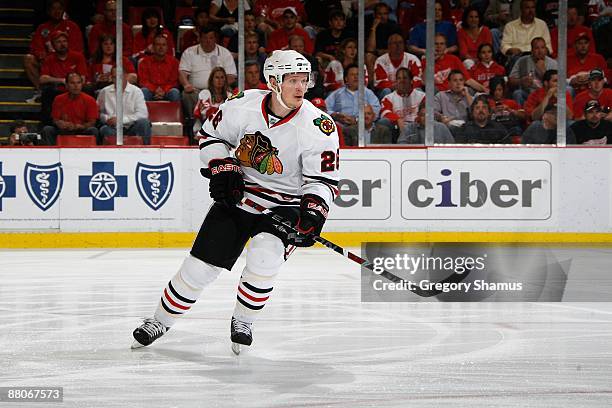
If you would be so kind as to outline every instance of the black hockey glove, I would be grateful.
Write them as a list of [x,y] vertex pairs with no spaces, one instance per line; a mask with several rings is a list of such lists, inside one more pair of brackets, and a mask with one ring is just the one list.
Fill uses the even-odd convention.
[[312,194],[306,194],[301,198],[300,213],[296,226],[297,233],[293,232],[288,234],[288,243],[297,247],[309,247],[315,244],[313,236],[320,234],[327,217],[329,209],[324,200],[319,196]]
[[209,165],[210,178],[209,187],[210,196],[214,201],[222,203],[229,207],[234,206],[240,202],[243,197],[245,185],[243,179],[243,174],[238,160],[233,158],[228,157],[223,159],[214,159],[210,160]]

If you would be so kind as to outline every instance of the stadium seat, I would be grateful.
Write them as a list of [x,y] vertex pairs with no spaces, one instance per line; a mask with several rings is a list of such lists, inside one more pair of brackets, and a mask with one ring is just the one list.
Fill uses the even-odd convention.
[[[128,8],[128,23],[130,26],[139,25],[141,24],[141,18],[144,10],[149,7],[138,7],[132,6]],[[157,9],[161,17],[160,24],[164,25],[164,16],[161,7],[150,7],[151,8]]]
[[176,25],[180,25],[182,24],[181,20],[185,19],[189,19],[193,20],[193,16],[196,9],[196,7],[181,6],[177,6],[175,9],[175,23]]
[[148,109],[149,115],[149,120],[152,122],[182,122],[181,102],[155,101],[147,101],[146,104]]
[[57,147],[83,147],[96,146],[96,137],[92,135],[57,135]]
[[[123,140],[124,141],[123,145],[143,145],[143,138],[140,136],[132,136],[124,135]],[[116,145],[116,136],[106,136],[103,142],[104,145]]]
[[151,145],[170,146],[188,146],[189,142],[188,138],[183,136],[151,136]]
[[146,102],[149,114],[149,119],[152,124],[152,135],[157,136],[183,136],[183,130],[181,104],[180,102],[153,101]]

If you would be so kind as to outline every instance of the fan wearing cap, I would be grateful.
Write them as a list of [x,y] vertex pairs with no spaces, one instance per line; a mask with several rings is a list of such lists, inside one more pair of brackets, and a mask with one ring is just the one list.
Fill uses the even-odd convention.
[[[46,56],[51,53],[55,52],[49,35],[55,31],[67,32],[68,36],[68,43],[71,50],[79,52],[83,52],[83,38],[82,33],[79,27],[74,21],[64,18],[65,6],[63,0],[54,0],[49,2],[47,11],[49,20],[39,25],[33,35],[30,45],[30,52],[24,58],[24,67],[26,75],[37,90],[39,87],[40,65]],[[41,96],[37,93],[31,100],[27,100],[27,102],[34,102]]]
[[[574,54],[574,45],[578,38],[579,37],[586,36],[591,44],[595,44],[592,32],[590,28],[580,23],[580,16],[578,3],[569,2],[567,10],[567,51],[568,57]],[[558,47],[558,27],[555,26],[550,32],[553,51],[551,56],[557,59]]]
[[576,94],[588,88],[589,78],[589,72],[596,68],[600,69],[605,72],[607,65],[606,61],[603,56],[595,52],[591,51],[590,46],[591,42],[589,36],[585,33],[581,33],[576,38],[574,45],[574,51],[573,55],[569,55],[567,59],[567,74],[569,83],[575,91]]
[[84,82],[87,72],[87,65],[83,54],[68,49],[68,34],[60,31],[56,31],[49,35],[55,52],[48,55],[42,63],[40,75],[40,83],[42,92],[41,103],[41,113],[44,124],[51,124],[51,109],[54,98],[66,90],[66,76],[73,71],[81,75]]
[[589,76],[589,88],[583,91],[576,96],[574,104],[575,119],[582,119],[585,106],[588,101],[594,99],[598,101],[603,110],[606,114],[605,120],[612,120],[612,112],[610,109],[612,106],[612,89],[605,87],[606,79],[604,73],[601,69],[597,68],[590,71]]
[[577,142],[579,144],[612,144],[612,122],[602,119],[602,108],[598,101],[594,99],[588,101],[584,108],[584,119],[574,122],[571,127],[576,136]]
[[[522,135],[521,142],[523,144],[556,144],[557,140],[557,104],[549,103],[543,110],[541,120],[537,120],[531,123]],[[566,125],[566,144],[576,144],[576,138],[571,128]]]
[[295,7],[286,7],[282,14],[283,19],[282,22],[281,27],[273,31],[269,36],[266,50],[269,54],[275,50],[287,49],[289,42],[289,38],[293,35],[297,35],[303,38],[306,53],[312,55],[314,51],[314,45],[308,33],[303,29],[297,26],[297,13]]
[[[225,269],[230,271],[249,240],[245,266],[239,281],[230,334],[234,352],[239,353],[241,345],[250,346],[253,340],[252,326],[273,292],[273,286],[283,264],[296,247],[306,247],[314,244],[314,235],[320,234],[333,200],[338,195],[338,134],[331,118],[303,97],[312,82],[310,63],[298,51],[274,51],[264,64],[264,73],[270,91],[246,90],[230,98],[222,104],[214,117],[206,120],[199,133],[200,145],[201,173],[209,179],[209,191],[214,203],[209,210],[189,254],[180,268],[164,289],[153,318],[147,320],[134,331],[134,348],[147,346],[164,334],[191,306],[205,289]],[[243,196],[292,221],[295,231],[277,223],[242,203]]]

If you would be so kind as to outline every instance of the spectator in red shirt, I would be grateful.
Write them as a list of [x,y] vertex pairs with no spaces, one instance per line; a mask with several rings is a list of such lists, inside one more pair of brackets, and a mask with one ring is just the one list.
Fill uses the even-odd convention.
[[[479,92],[486,92],[485,87],[472,78],[459,58],[451,54],[447,53],[446,42],[446,35],[436,32],[434,40],[435,71],[434,80],[435,87],[439,91],[445,91],[449,89],[449,85],[448,81],[451,71],[458,70],[462,72],[465,80],[465,85],[470,87]],[[426,66],[426,59],[423,59],[422,71],[425,72]]]
[[51,119],[51,109],[54,98],[65,91],[65,80],[67,73],[76,72],[82,76],[84,81],[87,74],[87,68],[85,59],[82,53],[72,51],[68,49],[68,35],[64,32],[55,31],[50,36],[55,52],[48,55],[43,62],[41,68],[41,75],[39,79],[42,91],[41,102],[41,116],[44,125],[50,123]]
[[406,68],[410,70],[414,79],[414,86],[419,88],[422,84],[421,77],[421,61],[414,55],[404,51],[404,38],[399,34],[393,34],[389,37],[388,44],[388,52],[377,58],[375,63],[374,82],[377,95],[381,99],[392,92],[395,85],[396,77],[396,73],[399,68]]
[[413,76],[410,70],[401,66],[397,72],[396,76],[395,91],[384,97],[381,102],[381,124],[388,125],[383,120],[388,120],[391,125],[390,127],[393,133],[397,128],[398,136],[403,132],[407,124],[415,121],[419,106],[425,97],[425,93],[420,90],[413,87]]
[[[88,38],[88,47],[90,55],[93,55],[100,41],[100,37],[104,34],[112,36],[115,36],[116,28],[116,13],[117,5],[115,1],[110,0],[105,4],[104,21],[98,23],[93,26]],[[132,53],[133,37],[131,27],[124,22],[122,26],[123,38],[123,54],[129,57]]]
[[469,70],[477,61],[479,47],[483,44],[492,44],[492,34],[488,27],[483,25],[483,16],[477,8],[472,6],[465,9],[463,15],[461,26],[457,32],[459,51],[459,56]]
[[47,11],[49,17],[48,21],[38,26],[32,37],[30,48],[30,53],[24,57],[24,67],[26,75],[35,88],[35,95],[26,101],[30,103],[36,102],[40,97],[39,86],[40,66],[45,57],[49,54],[55,52],[50,36],[55,31],[59,31],[67,33],[68,37],[68,45],[71,50],[78,52],[83,52],[83,38],[82,33],[77,24],[68,19],[64,19],[65,6],[63,0],[54,0],[49,3]]
[[55,145],[57,134],[85,134],[98,136],[98,130],[95,126],[98,116],[98,108],[95,99],[82,91],[83,85],[83,78],[77,72],[72,72],[67,74],[65,79],[67,92],[57,96],[53,102],[52,109],[52,113],[53,125],[43,127],[42,133],[43,143],[49,145]]
[[155,8],[148,8],[143,11],[141,18],[142,29],[134,36],[132,59],[136,62],[145,56],[153,54],[153,42],[155,37],[159,35],[165,36],[167,40],[167,55],[174,56],[176,52],[174,40],[171,32],[160,24],[161,18],[159,11]]
[[153,55],[146,56],[140,62],[138,68],[138,76],[145,101],[158,100],[179,101],[181,97],[178,87],[178,71],[179,61],[172,55],[168,55],[167,52],[168,47],[167,38],[164,34],[158,34],[153,41]]
[[283,12],[283,22],[282,27],[272,32],[269,37],[266,51],[270,53],[275,50],[286,49],[288,45],[288,40],[291,35],[298,35],[304,39],[305,47],[306,52],[310,55],[312,55],[314,51],[314,46],[307,32],[303,29],[296,26],[297,20],[297,14],[294,7],[288,7]]
[[[116,66],[116,41],[113,36],[103,35],[100,38],[100,43],[90,61],[87,82],[88,80],[88,88],[93,92],[97,91],[111,84],[112,82],[111,73],[111,69]],[[128,81],[134,85],[137,81],[137,75],[132,62],[128,57],[123,56],[122,60],[124,72],[127,73]]]
[[[590,28],[580,24],[580,17],[578,9],[578,5],[569,3],[567,11],[567,55],[568,57],[574,54],[575,50],[574,45],[580,35],[581,36],[586,35],[588,38],[591,44],[595,44],[592,32]],[[552,57],[557,59],[558,47],[558,28],[554,27],[550,33],[553,50]]]
[[[529,96],[524,106],[528,121],[532,121],[541,120],[542,116],[547,105],[557,103],[557,88],[558,74],[557,70],[550,70],[546,71],[543,77],[543,87],[532,92]],[[572,98],[569,92],[566,92],[567,119],[573,119],[572,107],[573,105]]]
[[209,23],[209,15],[207,9],[203,7],[198,7],[194,13],[194,17],[195,27],[189,31],[185,32],[181,38],[179,38],[180,42],[180,50],[181,52],[190,47],[196,45],[200,43],[199,37],[201,28],[207,26]]
[[298,22],[302,24],[308,20],[303,3],[299,0],[256,0],[254,6],[254,12],[259,28],[269,34],[275,29],[281,27],[284,21],[284,11],[288,8],[293,8],[297,17]]
[[489,80],[496,76],[505,76],[505,68],[493,60],[493,49],[492,45],[488,43],[484,43],[479,46],[478,51],[478,61],[469,71],[472,78],[484,86],[488,91],[489,87]]
[[589,72],[593,69],[598,68],[605,72],[607,71],[607,64],[605,59],[599,54],[590,51],[590,39],[587,34],[583,33],[576,37],[574,48],[575,52],[567,58],[567,75],[570,83],[576,94],[588,88],[589,76]]
[[245,77],[244,90],[254,89],[269,90],[266,84],[262,82],[260,78],[261,76],[259,64],[255,60],[250,60],[245,62]]
[[608,111],[605,120],[612,120],[612,89],[604,87],[606,82],[606,79],[604,73],[601,69],[597,68],[590,71],[589,76],[589,89],[583,91],[576,96],[574,104],[574,111],[576,115],[575,119],[579,120],[584,118],[584,107],[589,100],[597,100],[604,111]]
[[506,79],[502,76],[494,76],[489,81],[489,100],[492,111],[492,120],[493,120],[505,126],[511,136],[522,134],[522,125],[525,120],[525,111],[515,100],[506,98]]

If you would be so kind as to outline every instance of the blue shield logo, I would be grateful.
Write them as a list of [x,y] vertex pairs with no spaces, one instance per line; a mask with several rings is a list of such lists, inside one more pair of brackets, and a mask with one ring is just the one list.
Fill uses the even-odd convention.
[[26,163],[24,171],[24,178],[27,192],[32,201],[43,211],[48,210],[56,201],[59,197],[63,184],[63,171],[61,163],[57,163],[52,165],[39,165],[30,163]]
[[138,191],[142,198],[149,207],[156,211],[163,206],[170,196],[173,187],[174,177],[173,167],[171,162],[157,166],[144,164],[139,162],[136,167],[136,181]]

